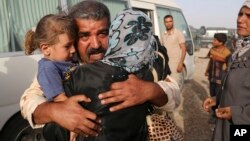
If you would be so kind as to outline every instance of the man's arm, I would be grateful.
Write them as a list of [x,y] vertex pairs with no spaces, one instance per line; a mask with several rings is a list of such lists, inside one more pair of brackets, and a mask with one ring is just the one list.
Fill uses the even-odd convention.
[[183,70],[185,57],[186,55],[186,47],[185,43],[181,43],[179,44],[181,51],[181,57],[179,63],[178,62],[177,72],[182,72]]
[[94,136],[98,134],[99,130],[100,130],[99,125],[101,121],[97,119],[97,115],[87,110],[82,108],[79,104],[79,102],[90,102],[90,99],[83,95],[76,95],[78,96],[73,96],[69,98],[64,101],[56,102],[45,102],[39,105],[36,109],[33,114],[34,123],[41,124],[51,122],[55,122],[61,126],[69,130],[79,134],[90,135]]
[[32,115],[33,113],[39,104],[46,102],[46,100],[43,96],[42,97],[43,93],[41,89],[39,84],[38,83],[37,79],[34,79],[34,80],[28,89],[26,89],[20,100],[20,107],[22,115],[25,119],[27,119],[30,124],[32,128],[38,128],[43,127],[43,124],[39,125],[40,124],[35,124],[33,121]]
[[43,124],[51,122],[55,122],[67,129],[74,132],[78,133],[82,133],[88,135],[96,135],[99,129],[98,122],[100,122],[95,114],[82,108],[78,103],[84,101],[89,103],[89,99],[83,95],[75,96],[61,102],[46,102],[46,100],[43,96],[43,93],[36,79],[35,79],[31,85],[24,93],[20,101],[21,112],[24,118],[27,119],[32,127],[35,128],[43,127]]

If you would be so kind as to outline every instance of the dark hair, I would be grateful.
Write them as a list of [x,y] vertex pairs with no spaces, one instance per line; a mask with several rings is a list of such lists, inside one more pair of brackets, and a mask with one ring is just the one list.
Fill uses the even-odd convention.
[[66,33],[72,39],[76,39],[76,27],[73,21],[73,19],[68,16],[63,15],[59,15],[49,14],[40,19],[40,20],[37,25],[35,30],[30,30],[26,33],[25,38],[24,47],[25,45],[25,54],[28,55],[32,54],[35,50],[39,48],[41,43],[44,43],[52,45],[57,43],[59,40],[58,35]]
[[70,8],[69,12],[69,16],[70,16],[74,19],[78,19],[76,18],[83,19],[87,19],[100,20],[104,18],[107,18],[109,23],[110,23],[110,14],[109,10],[106,5],[105,5],[102,3],[95,0],[85,0],[87,1],[82,1],[76,4],[72,7]]
[[223,43],[224,45],[227,40],[227,35],[224,33],[215,33],[214,36],[214,38],[218,40],[218,41]]
[[173,16],[171,15],[165,15],[163,20],[167,19],[165,18],[169,18],[173,19]]

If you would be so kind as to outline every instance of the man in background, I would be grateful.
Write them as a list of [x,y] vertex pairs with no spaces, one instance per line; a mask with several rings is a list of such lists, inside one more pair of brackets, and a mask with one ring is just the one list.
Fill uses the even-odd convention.
[[182,73],[184,70],[184,61],[186,53],[185,39],[183,33],[179,30],[176,28],[174,28],[174,23],[173,16],[171,15],[166,15],[164,18],[164,24],[166,28],[166,30],[163,34],[162,37],[163,37],[162,41],[164,46],[167,48],[169,59],[169,63],[172,74],[170,75],[173,76],[175,78],[181,89],[182,85],[183,87],[184,77]]
[[[171,75],[177,82],[180,88],[181,89],[182,89],[184,82],[184,76],[183,72],[185,68],[184,67],[184,61],[186,53],[185,39],[183,33],[179,30],[176,28],[174,28],[174,20],[172,15],[166,15],[164,18],[164,24],[166,28],[166,31],[163,33],[162,38],[162,42],[163,44],[167,49],[168,54],[169,58],[169,64],[171,72],[172,72]],[[177,125],[178,126],[184,131],[184,122],[183,118],[179,113],[181,112],[183,108],[182,104],[183,99],[181,96],[181,103],[179,107],[173,112],[173,117]]]

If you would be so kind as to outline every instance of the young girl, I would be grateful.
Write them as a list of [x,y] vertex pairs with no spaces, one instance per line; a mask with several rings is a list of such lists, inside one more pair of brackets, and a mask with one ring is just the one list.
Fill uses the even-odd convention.
[[75,52],[74,43],[76,36],[76,30],[73,19],[67,16],[50,14],[43,17],[38,23],[35,30],[30,30],[26,33],[25,42],[25,54],[28,55],[32,54],[36,49],[40,49],[44,56],[39,62],[37,79],[44,93],[44,96],[50,101],[62,101],[67,99],[64,90],[63,86],[63,82],[65,79],[67,73],[75,64],[73,61],[73,57]]

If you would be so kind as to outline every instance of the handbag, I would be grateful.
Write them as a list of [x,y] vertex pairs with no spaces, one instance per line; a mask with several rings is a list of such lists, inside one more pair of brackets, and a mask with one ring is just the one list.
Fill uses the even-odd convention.
[[168,114],[164,114],[154,113],[146,116],[146,120],[148,128],[148,141],[183,141],[184,139],[184,137],[182,131],[177,127],[175,123]]

